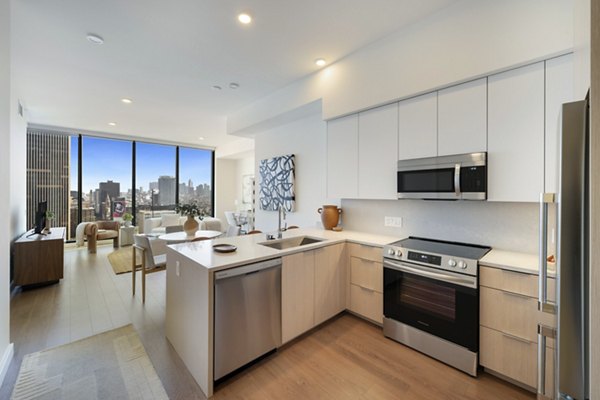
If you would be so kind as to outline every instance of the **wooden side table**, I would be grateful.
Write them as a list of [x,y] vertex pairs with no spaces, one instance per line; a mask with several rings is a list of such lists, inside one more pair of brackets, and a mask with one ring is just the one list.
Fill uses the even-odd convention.
[[134,241],[134,236],[136,227],[134,226],[121,226],[119,235],[120,239],[120,245],[123,246],[133,245]]
[[64,264],[64,243],[66,228],[62,227],[53,227],[47,235],[40,235],[36,234],[30,235],[31,231],[25,234],[14,243],[14,281],[15,285],[22,286],[55,283],[63,278]]

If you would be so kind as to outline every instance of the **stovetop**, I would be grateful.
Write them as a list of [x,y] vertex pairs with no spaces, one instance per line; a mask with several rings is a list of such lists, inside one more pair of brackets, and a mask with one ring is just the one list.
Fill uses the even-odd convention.
[[445,241],[415,237],[409,237],[385,246],[383,255],[384,259],[392,260],[420,265],[467,275],[478,276],[478,262],[492,247],[464,243]]

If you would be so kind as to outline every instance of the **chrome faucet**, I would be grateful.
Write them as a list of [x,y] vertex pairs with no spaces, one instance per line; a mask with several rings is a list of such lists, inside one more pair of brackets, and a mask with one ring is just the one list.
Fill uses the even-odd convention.
[[280,205],[278,212],[278,239],[282,239],[283,235],[282,235],[285,230],[287,230],[287,223],[284,224],[286,225],[282,227],[282,221],[285,222],[286,216],[286,212],[284,207]]

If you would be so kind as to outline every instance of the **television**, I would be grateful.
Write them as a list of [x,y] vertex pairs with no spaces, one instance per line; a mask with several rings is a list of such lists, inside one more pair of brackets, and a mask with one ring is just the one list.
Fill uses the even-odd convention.
[[43,233],[44,228],[45,230],[46,223],[47,201],[43,201],[38,203],[38,207],[36,212],[35,221],[34,233],[39,234]]

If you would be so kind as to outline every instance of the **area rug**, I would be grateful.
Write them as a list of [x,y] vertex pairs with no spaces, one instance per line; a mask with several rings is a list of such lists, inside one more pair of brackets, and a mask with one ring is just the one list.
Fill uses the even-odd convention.
[[52,400],[64,399],[68,400],[125,399],[169,399],[133,326],[128,325],[123,327],[93,336],[73,343],[31,354],[24,357],[12,395],[12,400]]
[[[128,247],[124,248],[120,248],[114,251],[107,256],[111,265],[115,274],[121,274],[131,272],[132,247]],[[136,265],[141,267],[141,258],[140,254],[136,254]]]

